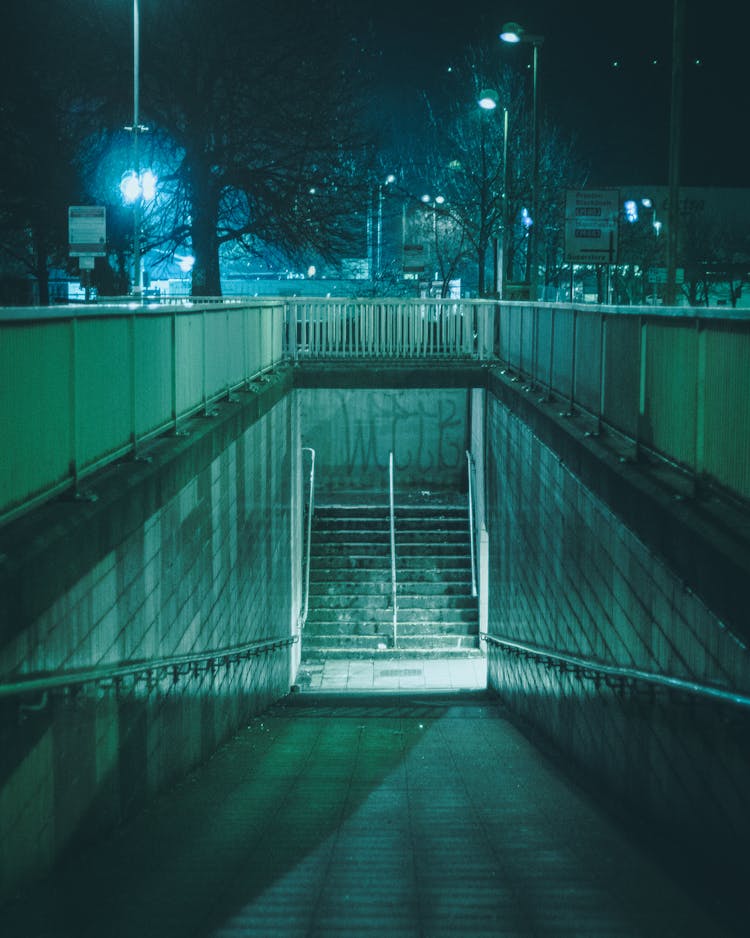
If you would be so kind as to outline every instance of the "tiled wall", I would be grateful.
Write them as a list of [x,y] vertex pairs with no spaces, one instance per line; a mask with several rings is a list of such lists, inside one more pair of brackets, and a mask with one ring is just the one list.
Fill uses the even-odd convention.
[[[646,670],[726,688],[750,689],[750,655],[747,648],[649,548],[568,470],[559,457],[496,399],[488,396],[487,461],[489,548],[489,632],[501,637],[615,665]],[[731,883],[737,870],[736,850],[750,834],[747,794],[750,790],[750,718],[735,708],[699,703],[686,696],[600,682],[489,646],[489,680],[512,709],[576,766],[585,783],[684,847],[700,867],[710,857],[712,869],[723,883]]]
[[[293,627],[291,554],[299,525],[291,514],[291,491],[298,454],[291,395],[287,395],[202,467],[135,531],[105,554],[100,561],[2,649],[2,674],[51,671],[209,650],[270,638],[288,638]],[[288,691],[290,683],[290,647],[233,663],[151,682],[126,679],[119,685],[89,685],[77,695],[52,694],[24,700],[38,709],[18,709],[17,700],[2,703],[0,768],[0,900],[29,878],[37,876],[73,846],[98,836],[209,755],[250,715]]]
[[339,498],[345,493],[388,490],[389,453],[394,452],[396,493],[420,490],[465,490],[469,405],[469,392],[464,388],[411,388],[397,389],[363,388],[308,388],[300,390],[304,444],[316,449],[316,490],[323,499]]

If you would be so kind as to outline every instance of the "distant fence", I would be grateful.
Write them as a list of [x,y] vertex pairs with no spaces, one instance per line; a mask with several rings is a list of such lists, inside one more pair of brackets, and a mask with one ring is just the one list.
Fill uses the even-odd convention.
[[495,304],[484,301],[429,299],[287,299],[288,345],[289,354],[295,359],[338,358],[386,358],[390,359],[439,358],[465,358],[484,359],[491,354],[492,333],[491,326],[495,313]]
[[750,313],[739,311],[603,307],[436,299],[252,299],[130,309],[128,305],[67,307],[47,310],[0,310],[0,523],[30,505],[72,485],[102,465],[137,448],[138,444],[171,428],[264,371],[287,360],[473,360],[500,363],[575,408],[583,410],[633,442],[745,499],[750,498]]
[[0,522],[39,500],[76,485],[80,479],[106,463],[135,450],[138,444],[171,428],[279,362],[283,356],[283,303],[276,301],[245,303],[202,304],[129,309],[127,305],[71,307],[39,310],[0,310]]

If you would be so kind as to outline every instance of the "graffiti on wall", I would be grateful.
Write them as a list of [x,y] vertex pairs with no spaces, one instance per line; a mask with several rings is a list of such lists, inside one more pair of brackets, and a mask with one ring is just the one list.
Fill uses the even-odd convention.
[[329,474],[348,484],[369,486],[382,484],[388,470],[390,453],[394,452],[394,465],[402,484],[453,485],[459,481],[464,467],[468,428],[468,392],[462,389],[360,390],[325,390],[310,391],[303,405],[303,429],[304,445],[315,446],[322,469],[326,468]]

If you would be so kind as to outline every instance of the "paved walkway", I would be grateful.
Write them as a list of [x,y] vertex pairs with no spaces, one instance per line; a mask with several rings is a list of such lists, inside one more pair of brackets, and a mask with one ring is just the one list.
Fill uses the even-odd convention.
[[300,690],[317,692],[368,691],[390,692],[395,691],[438,691],[483,690],[487,685],[486,658],[479,656],[467,658],[388,658],[376,656],[366,660],[329,659],[324,662],[304,662],[298,673],[297,682]]
[[495,699],[482,692],[439,695],[392,693],[383,695],[295,693],[253,721],[200,770],[99,849],[71,860],[55,879],[0,914],[0,934],[5,938],[310,938],[376,936],[380,938],[526,938],[552,936],[571,938],[720,938],[726,933],[697,907],[689,895],[581,795],[506,719]]

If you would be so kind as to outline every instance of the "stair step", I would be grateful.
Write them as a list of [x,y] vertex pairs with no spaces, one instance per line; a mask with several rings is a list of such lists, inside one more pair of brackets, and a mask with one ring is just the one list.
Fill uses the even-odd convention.
[[[335,581],[318,580],[310,582],[310,598],[318,602],[328,596],[351,595],[366,596],[391,595],[392,589],[390,577],[385,580],[339,579]],[[433,582],[398,581],[397,586],[397,595],[406,599],[426,599],[446,597],[460,598],[476,602],[476,598],[471,596],[471,581],[462,576],[460,581],[447,582],[442,579]]]
[[[400,554],[397,550],[397,579],[412,579],[412,571],[437,571],[441,573],[451,570],[470,570],[471,566],[470,556],[452,554],[429,556],[409,554]],[[359,569],[379,569],[388,571],[388,579],[390,580],[391,568],[390,555],[376,554],[343,554],[327,553],[323,555],[311,555],[311,571]]]
[[419,659],[423,660],[446,659],[461,659],[482,658],[484,653],[477,647],[417,648],[408,647],[404,649],[388,647],[372,649],[365,648],[339,647],[303,649],[301,664],[302,669],[308,664],[317,663],[328,659],[377,661],[386,666],[391,662],[406,659],[410,660]]
[[[476,612],[478,607],[477,599],[469,594],[401,594],[397,593],[397,608],[414,617],[422,613],[426,616],[441,612]],[[311,602],[313,610],[354,610],[392,608],[392,590],[363,594],[355,590],[340,591],[311,595]]]
[[395,514],[398,624],[398,650],[392,649],[393,623],[391,568],[390,517],[386,503],[374,506],[318,506],[313,517],[311,555],[309,611],[303,638],[303,658],[350,657],[400,653],[403,647],[409,654],[478,654],[478,600],[471,596],[471,565],[467,507],[397,504]]
[[[382,602],[390,605],[392,593],[391,583],[353,583],[346,581],[335,586],[315,584],[311,584],[310,601],[316,608],[325,607],[329,608],[370,607]],[[476,608],[477,600],[463,584],[461,589],[451,592],[445,588],[407,591],[397,587],[397,601],[400,609],[417,608]],[[434,584],[423,584],[428,587]]]
[[[377,605],[372,604],[336,606],[322,605],[310,606],[308,614],[308,622],[322,622],[326,621],[334,623],[345,621],[354,622],[359,621],[378,622],[391,621],[393,611],[389,602],[382,601]],[[478,608],[456,608],[451,607],[433,608],[402,607],[400,603],[397,607],[399,621],[428,622],[432,623],[451,622],[457,623],[476,622],[478,618]],[[357,601],[352,597],[351,602]]]
[[[369,649],[375,651],[381,645],[388,649],[393,647],[392,633],[387,635],[342,635],[332,634],[311,636],[305,631],[302,638],[305,658],[315,651],[322,651],[327,653],[329,649]],[[434,635],[430,634],[402,636],[399,631],[397,641],[398,647],[404,649],[467,649],[478,648],[478,638],[474,636]]]
[[[381,536],[374,535],[372,531],[364,530],[345,531],[337,529],[318,536],[313,531],[312,547],[323,548],[332,545],[384,544],[390,550],[390,534],[389,530],[384,531]],[[397,545],[406,543],[413,544],[423,544],[426,549],[431,549],[435,544],[445,543],[469,545],[468,531],[436,530],[412,530],[404,531],[397,529],[395,535]]]

